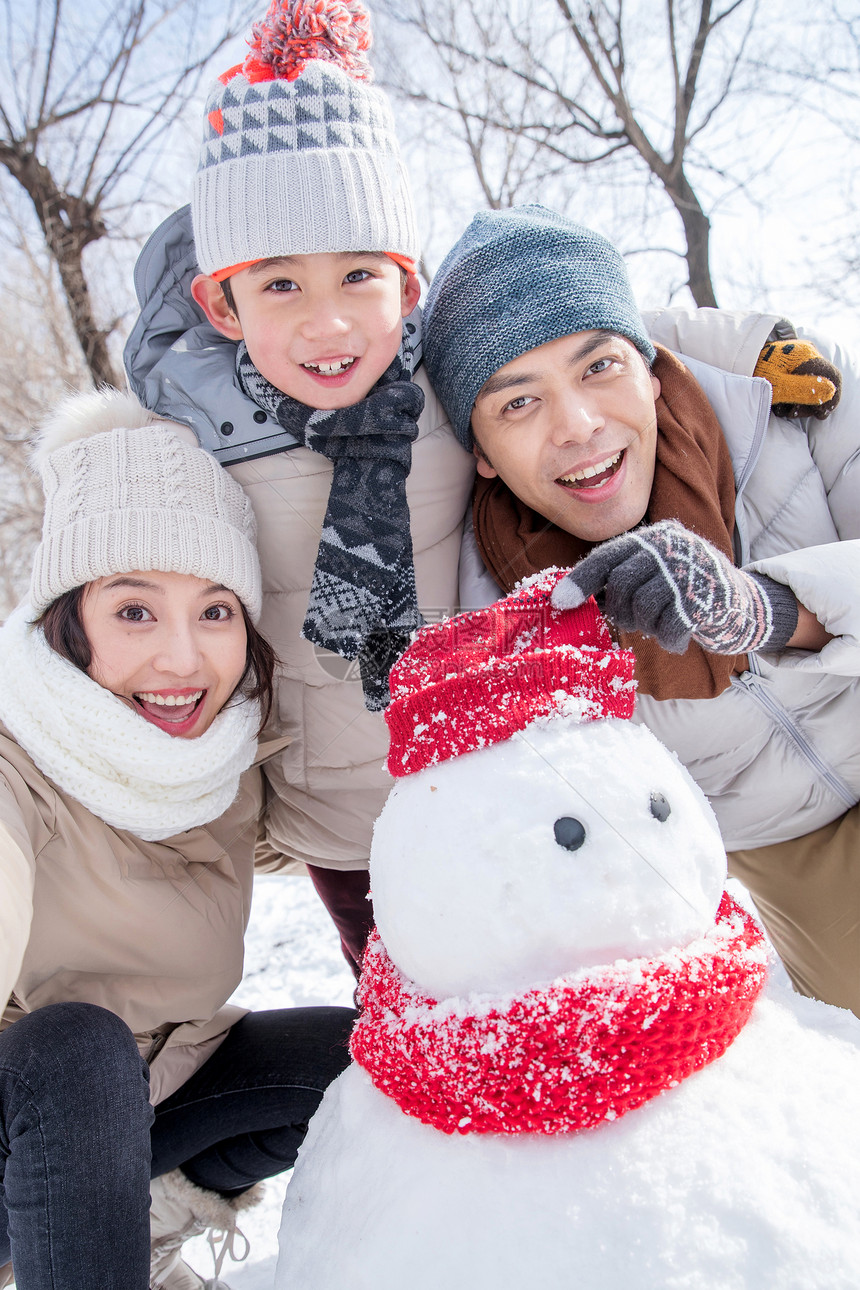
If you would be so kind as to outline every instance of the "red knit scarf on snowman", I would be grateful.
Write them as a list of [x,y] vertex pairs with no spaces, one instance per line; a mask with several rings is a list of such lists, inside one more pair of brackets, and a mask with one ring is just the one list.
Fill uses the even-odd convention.
[[444,1132],[555,1133],[584,1129],[620,1117],[719,1057],[739,1034],[763,985],[766,973],[766,945],[757,924],[727,895],[723,896],[714,927],[693,943],[649,959],[622,960],[583,971],[506,1000],[455,999],[438,1002],[422,994],[401,975],[375,932],[366,951],[359,996],[363,1009],[351,1038],[352,1057],[368,1071],[375,1085],[407,1113]]

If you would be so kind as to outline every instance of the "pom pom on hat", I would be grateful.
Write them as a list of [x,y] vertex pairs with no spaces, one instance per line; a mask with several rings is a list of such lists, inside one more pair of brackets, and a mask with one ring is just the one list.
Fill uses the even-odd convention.
[[48,457],[57,450],[72,442],[114,429],[120,425],[128,429],[151,425],[155,418],[133,395],[122,393],[104,385],[96,391],[83,394],[72,393],[61,400],[43,422],[30,457],[31,464],[40,473]]
[[387,769],[398,778],[437,763],[507,739],[539,717],[560,714],[582,721],[631,717],[635,699],[633,651],[617,649],[593,598],[575,609],[558,611],[551,605],[550,594],[566,571],[550,569],[521,584],[513,594],[484,609],[423,628],[389,674],[392,701],[384,713],[391,739]]
[[250,52],[243,65],[243,73],[249,80],[282,79],[293,81],[300,75],[308,62],[317,59],[336,63],[354,79],[371,81],[374,74],[365,53],[372,45],[369,18],[365,8],[355,0],[273,0],[265,19],[253,25]]

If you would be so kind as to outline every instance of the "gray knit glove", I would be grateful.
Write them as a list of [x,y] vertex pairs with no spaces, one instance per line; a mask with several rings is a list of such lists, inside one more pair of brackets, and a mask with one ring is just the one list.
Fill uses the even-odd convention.
[[765,576],[736,568],[714,546],[675,521],[667,520],[619,536],[598,546],[556,585],[551,598],[556,609],[573,608],[595,595],[606,615],[621,631],[637,631],[654,638],[665,651],[682,654],[692,639],[707,651],[727,655],[784,648],[796,629],[798,618],[797,601],[789,588]]

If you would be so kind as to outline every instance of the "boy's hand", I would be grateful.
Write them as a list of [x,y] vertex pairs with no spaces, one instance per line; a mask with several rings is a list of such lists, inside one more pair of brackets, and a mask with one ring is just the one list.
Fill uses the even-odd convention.
[[775,651],[784,647],[797,628],[798,604],[790,589],[763,576],[738,569],[712,545],[675,521],[668,520],[621,535],[594,548],[554,589],[551,600],[557,609],[573,608],[595,595],[608,618],[623,631],[637,631],[654,638],[665,651],[682,654],[692,639],[709,652],[732,655],[768,648]]
[[805,341],[792,339],[767,343],[762,350],[754,370],[753,376],[766,378],[773,387],[772,413],[781,418],[796,418],[812,416],[824,420],[838,404],[841,394],[842,374],[819,353],[813,345]]

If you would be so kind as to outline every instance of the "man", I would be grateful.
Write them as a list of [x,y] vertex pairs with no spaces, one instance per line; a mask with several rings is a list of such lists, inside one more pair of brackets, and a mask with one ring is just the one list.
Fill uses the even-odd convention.
[[459,438],[479,459],[473,508],[474,536],[483,571],[482,602],[549,564],[577,566],[557,594],[569,605],[595,593],[638,662],[639,716],[681,758],[712,801],[730,856],[730,871],[747,885],[797,989],[860,1013],[860,544],[860,386],[844,356],[845,388],[839,403],[839,372],[803,341],[779,343],[769,334],[780,319],[666,311],[652,321],[652,336],[716,366],[655,349],[632,297],[621,257],[605,239],[539,206],[479,214],[443,263],[429,293],[424,322],[426,366]]

